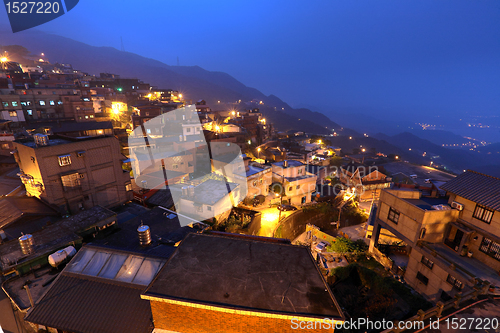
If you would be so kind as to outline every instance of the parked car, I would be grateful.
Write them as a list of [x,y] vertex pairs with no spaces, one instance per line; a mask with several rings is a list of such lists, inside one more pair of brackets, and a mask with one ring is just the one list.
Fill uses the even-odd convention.
[[315,249],[315,251],[319,252],[323,252],[327,249],[325,248],[330,244],[326,243],[328,242],[322,241],[316,245],[314,249]]
[[277,210],[286,211],[293,211],[297,210],[297,208],[291,205],[287,205],[283,204],[285,205],[281,205],[277,207],[279,209]]

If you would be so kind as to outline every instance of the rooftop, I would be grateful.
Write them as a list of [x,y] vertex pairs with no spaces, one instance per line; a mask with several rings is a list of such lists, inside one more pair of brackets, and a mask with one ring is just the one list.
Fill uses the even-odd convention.
[[439,210],[434,208],[431,206],[445,205],[445,208],[451,209],[451,208],[448,204],[448,199],[447,197],[443,198],[436,198],[421,196],[421,198],[419,199],[402,199],[424,210],[430,211],[431,210]]
[[239,185],[235,183],[227,182],[212,179],[208,179],[194,188],[194,198],[192,201],[205,204],[212,205],[216,203],[225,197],[231,192],[235,190]]
[[259,240],[201,234],[189,234],[143,294],[146,297],[163,298],[210,305],[267,312],[324,317],[342,317],[341,312],[332,294],[317,268],[307,247],[302,247]]
[[55,216],[59,214],[56,211],[45,204],[40,200],[34,197],[4,197],[0,199],[0,229],[3,229],[21,218],[27,216],[36,217]]
[[98,136],[92,137],[88,136],[75,138],[65,137],[61,137],[54,135],[49,137],[48,144],[46,145],[38,146],[33,139],[23,139],[15,140],[14,142],[24,145],[28,147],[37,149],[54,146],[67,144],[89,140],[93,140],[100,139],[106,136]]
[[[288,166],[289,167],[298,167],[304,165],[302,162],[295,160],[287,160]],[[283,165],[284,161],[279,161],[281,162],[276,162],[271,165],[277,166],[283,168],[284,168]]]
[[246,177],[249,177],[264,171],[271,168],[268,166],[262,165],[262,167],[257,166],[252,164],[249,164],[248,167],[248,171],[246,171]]
[[500,178],[490,176],[469,170],[468,171],[460,175],[441,186],[442,189],[492,209],[500,212]]
[[103,333],[140,332],[148,333],[152,331],[151,309],[149,302],[140,298],[140,294],[165,261],[124,252],[111,251],[97,247],[88,246],[81,249],[41,298],[35,303],[35,307],[28,312],[27,321],[66,331]]

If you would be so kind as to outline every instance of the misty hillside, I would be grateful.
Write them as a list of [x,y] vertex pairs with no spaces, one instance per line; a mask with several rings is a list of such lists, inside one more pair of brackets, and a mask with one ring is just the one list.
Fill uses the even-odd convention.
[[[276,96],[266,96],[256,89],[246,86],[226,73],[207,71],[198,66],[170,66],[156,60],[143,57],[133,53],[120,51],[110,47],[95,47],[71,39],[34,30],[30,30],[15,34],[0,34],[0,45],[22,45],[35,54],[43,52],[52,63],[70,63],[76,69],[96,75],[100,73],[111,73],[118,74],[124,77],[134,77],[160,88],[180,90],[186,99],[195,101],[203,98],[215,109],[218,99],[222,102],[249,101],[253,100],[262,101],[271,108],[261,107],[263,114],[271,120],[275,119],[274,123],[278,130],[284,131],[293,130],[300,130],[312,133],[323,134],[331,133],[331,129],[337,129],[341,127],[323,114],[305,109],[295,110]],[[351,130],[348,134],[355,134]]]

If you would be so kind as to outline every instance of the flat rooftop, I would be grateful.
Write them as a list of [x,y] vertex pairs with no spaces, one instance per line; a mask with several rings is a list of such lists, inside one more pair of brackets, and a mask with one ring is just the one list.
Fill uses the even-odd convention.
[[199,234],[189,234],[183,241],[143,294],[146,297],[162,298],[225,307],[256,311],[316,317],[343,317],[332,293],[323,279],[307,247],[275,243],[254,239],[244,239],[226,236]]
[[196,202],[205,204],[212,205],[216,203],[238,187],[239,185],[235,183],[221,181],[212,179],[210,179],[194,187],[194,199],[186,199]]
[[451,209],[451,208],[448,204],[448,199],[447,197],[443,198],[434,198],[422,196],[420,199],[403,199],[403,200],[424,210],[430,211],[431,210],[437,210],[432,207],[432,206],[441,205],[445,205]]
[[456,177],[451,174],[430,167],[424,166],[414,165],[409,163],[401,162],[393,162],[382,165],[387,172],[388,173],[393,174],[402,173],[409,177],[411,175],[417,175],[417,178],[411,179],[416,183],[423,186],[431,186],[432,184],[425,183],[425,179],[429,179],[432,181],[439,181],[446,182]]

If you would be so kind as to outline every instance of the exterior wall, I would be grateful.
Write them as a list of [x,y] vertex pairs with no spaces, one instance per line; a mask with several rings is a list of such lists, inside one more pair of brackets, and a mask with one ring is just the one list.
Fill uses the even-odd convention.
[[[67,210],[73,213],[82,208],[90,208],[97,204],[106,207],[113,207],[126,202],[132,199],[132,191],[127,191],[126,184],[130,184],[130,175],[122,170],[121,165],[122,156],[120,152],[118,140],[113,137],[102,138],[80,141],[56,145],[32,148],[16,142],[17,154],[20,168],[24,174],[34,177],[32,182],[25,182],[27,193],[56,206],[63,212]],[[62,183],[61,176],[75,173],[79,174],[80,185],[73,188],[64,188]],[[58,156],[70,154],[71,165],[59,167]],[[83,156],[76,156],[79,151],[84,151]],[[39,183],[43,186],[32,186]]]
[[289,202],[294,205],[299,205],[303,203],[301,199],[305,196],[306,198],[304,203],[308,203],[311,202],[311,198],[312,192],[316,191],[316,176],[312,174],[308,173],[306,174],[311,177],[309,177],[290,182],[291,181],[285,181],[284,188],[285,186],[285,195],[292,200]]
[[[218,332],[230,333],[251,332],[297,332],[299,329],[292,329],[292,323],[290,318],[275,318],[260,316],[256,316],[260,313],[255,312],[256,315],[239,314],[239,313],[217,311],[203,308],[197,308],[180,305],[176,305],[164,302],[150,301],[155,328],[174,332],[193,333],[201,333],[205,332],[209,333]],[[318,329],[307,329],[307,332],[333,332],[333,329],[326,330],[320,329],[318,324]]]
[[[450,267],[451,263],[444,261],[419,247],[414,247],[411,251],[407,268],[405,275],[405,281],[418,292],[422,294],[432,301],[435,302],[439,300],[443,291],[452,296],[461,291],[451,285],[447,280],[449,274],[457,279],[464,284],[464,290],[470,289],[472,285],[470,279],[472,278]],[[431,269],[421,262],[423,256],[435,262]],[[426,285],[417,279],[417,273],[419,272],[429,279],[428,284]]]
[[272,175],[271,168],[267,168],[262,171],[247,178],[247,198],[253,198],[258,195],[262,195],[266,196],[269,192],[269,187],[272,183]]
[[[240,191],[233,191],[212,205],[196,203],[189,198],[185,197],[181,197],[180,202],[180,207],[179,211],[191,217],[196,218],[200,220],[206,220],[211,219],[214,217],[219,221],[224,220],[228,218],[234,203],[237,207],[240,201],[240,196],[239,198]],[[230,200],[232,196],[233,200]]]
[[275,176],[276,180],[274,181],[281,181],[281,179],[277,179],[282,177],[283,176],[287,178],[296,177],[307,175],[306,174],[306,172],[305,165],[298,166],[294,167],[290,166],[285,168],[272,164],[272,171]]

